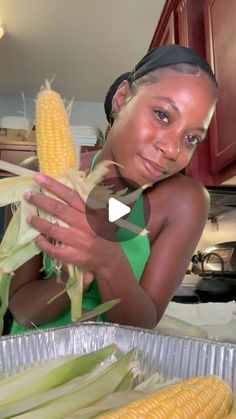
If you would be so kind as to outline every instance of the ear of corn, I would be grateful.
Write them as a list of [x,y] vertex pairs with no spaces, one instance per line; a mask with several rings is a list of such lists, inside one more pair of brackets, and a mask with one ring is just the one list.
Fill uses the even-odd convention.
[[226,417],[228,418],[229,417],[231,419],[236,419],[236,394],[234,391],[233,395],[232,408],[231,406],[230,415]]
[[68,115],[63,102],[59,94],[51,89],[49,83],[46,81],[46,87],[42,89],[38,95],[36,106],[36,128],[37,150],[37,154],[39,162],[40,171],[45,174],[58,179],[64,173],[67,168],[77,169],[75,146],[72,139],[70,128],[68,121]]
[[183,381],[173,385],[165,387],[142,399],[134,401],[120,409],[101,416],[102,419],[138,419],[143,418],[168,419],[172,418],[179,419],[185,418],[192,419],[222,419],[228,414],[232,401],[232,392],[229,386],[223,380],[216,376],[205,376],[203,377],[195,377],[191,379]]

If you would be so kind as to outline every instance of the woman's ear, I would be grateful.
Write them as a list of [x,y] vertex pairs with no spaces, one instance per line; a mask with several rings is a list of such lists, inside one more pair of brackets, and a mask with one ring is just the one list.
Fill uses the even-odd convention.
[[119,86],[116,92],[113,97],[112,102],[112,114],[114,119],[115,119],[119,112],[121,108],[126,102],[127,100],[130,96],[130,88],[129,84],[127,80],[124,80]]

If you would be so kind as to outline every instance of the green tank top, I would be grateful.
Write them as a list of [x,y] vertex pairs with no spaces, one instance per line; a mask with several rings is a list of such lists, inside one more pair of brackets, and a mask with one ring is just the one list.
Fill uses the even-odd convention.
[[[136,235],[127,229],[120,227],[116,233],[116,237],[120,245],[128,260],[134,275],[136,281],[140,281],[144,268],[150,254],[150,244],[147,236]],[[83,300],[82,307],[85,309],[92,309],[99,305],[101,302],[98,286],[95,278],[88,289],[83,292]],[[143,195],[141,194],[135,203],[129,215],[128,220],[139,227],[144,228],[145,224],[143,208]],[[70,308],[56,320],[37,326],[40,329],[48,328],[66,325],[71,322],[70,313]],[[18,324],[14,321],[12,326],[11,333],[12,334],[35,330],[34,328],[27,328]],[[45,261],[44,269],[45,275],[45,280],[52,273],[50,259],[46,256]],[[94,155],[91,165],[91,170],[93,169],[96,158],[100,151]],[[105,321],[105,315],[97,316],[97,321]]]

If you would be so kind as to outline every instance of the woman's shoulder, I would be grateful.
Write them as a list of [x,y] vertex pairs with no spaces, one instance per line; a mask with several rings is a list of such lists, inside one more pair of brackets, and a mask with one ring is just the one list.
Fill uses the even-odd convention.
[[184,220],[189,217],[196,220],[199,219],[206,219],[209,209],[209,195],[205,187],[196,180],[180,174],[176,174],[170,178],[168,178],[155,184],[153,188],[148,193],[148,198],[150,202],[152,216],[150,221],[151,221],[153,228],[157,222],[158,228],[167,223]]
[[163,197],[168,197],[168,200],[177,202],[178,201],[183,202],[183,201],[195,198],[200,198],[204,199],[209,200],[209,195],[206,189],[200,182],[195,179],[186,176],[181,174],[177,174],[155,184],[150,193],[151,199],[155,198],[159,196],[165,198]]

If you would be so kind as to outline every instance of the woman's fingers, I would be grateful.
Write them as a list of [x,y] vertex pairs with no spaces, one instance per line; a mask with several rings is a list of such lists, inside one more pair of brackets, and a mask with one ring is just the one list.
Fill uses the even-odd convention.
[[51,192],[74,208],[78,210],[82,210],[83,207],[84,209],[84,203],[82,199],[76,191],[56,180],[39,172],[36,172],[33,176],[34,181],[45,189]]
[[[41,249],[50,257],[53,259],[63,260],[63,263],[78,264],[78,251],[72,247],[68,246],[56,246],[47,241],[45,237],[41,235],[36,238],[36,242]],[[80,262],[81,268],[82,266],[82,262]]]
[[64,227],[61,226],[57,223],[52,223],[46,220],[36,216],[32,216],[28,217],[27,222],[38,231],[44,235],[44,236],[49,237],[59,242],[63,243],[63,245],[68,246],[76,245],[76,239],[77,237],[76,232],[77,231],[72,228]]
[[94,274],[91,272],[84,272],[83,277],[83,290],[84,290],[88,289],[94,279]]
[[78,223],[78,216],[83,215],[80,213],[85,213],[85,208],[83,203],[81,201],[80,207],[82,208],[76,210],[70,206],[61,201],[52,198],[44,194],[36,192],[26,192],[24,195],[24,199],[31,204],[43,210],[47,213],[55,216],[74,228]]

